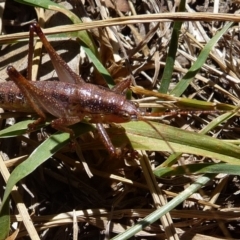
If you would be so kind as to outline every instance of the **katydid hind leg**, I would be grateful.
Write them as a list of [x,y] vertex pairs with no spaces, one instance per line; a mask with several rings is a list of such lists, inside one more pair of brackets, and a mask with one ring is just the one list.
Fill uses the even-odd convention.
[[23,94],[26,98],[32,108],[39,116],[40,117],[31,124],[29,124],[29,129],[30,131],[34,129],[35,127],[41,123],[44,123],[46,120],[46,116],[44,112],[38,103],[38,99],[37,97],[34,93],[34,86],[25,78],[12,66],[11,65],[7,67],[7,72],[9,76],[19,88]]
[[29,44],[28,59],[27,72],[27,76],[25,77],[29,80],[32,80],[32,72],[33,56],[34,48],[33,46],[34,42],[33,44],[34,40],[34,33],[32,28],[30,28],[29,31]]
[[76,84],[80,84],[85,83],[83,79],[70,68],[65,61],[61,58],[48,41],[41,29],[38,23],[35,23],[30,26],[30,31],[34,31],[38,36],[42,42],[50,57],[53,65],[57,73],[59,80],[63,82],[67,82]]

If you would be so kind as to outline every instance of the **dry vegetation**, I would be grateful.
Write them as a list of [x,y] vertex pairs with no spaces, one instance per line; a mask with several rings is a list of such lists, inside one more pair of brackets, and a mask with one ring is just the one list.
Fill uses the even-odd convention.
[[[126,228],[132,226],[189,187],[201,175],[185,174],[172,174],[166,177],[155,177],[151,171],[159,166],[184,166],[188,164],[219,163],[219,159],[209,157],[183,153],[175,160],[165,162],[171,154],[170,150],[160,151],[135,151],[121,139],[125,128],[115,126],[106,126],[115,145],[121,146],[122,154],[119,159],[112,159],[102,145],[96,134],[91,132],[81,135],[79,141],[84,158],[88,166],[84,169],[74,148],[68,144],[17,184],[19,188],[11,202],[11,223],[19,222],[11,227],[10,234],[16,234],[18,239],[107,239],[125,231]],[[118,19],[118,25],[113,26],[100,22],[104,28],[90,28],[89,33],[98,49],[98,57],[116,83],[131,75],[133,86],[140,86],[152,91],[159,90],[163,80],[163,75],[173,28],[173,21],[149,21],[147,17],[126,25],[123,19]],[[240,176],[230,175],[224,172],[214,176],[211,180],[187,200],[182,202],[166,215],[136,234],[133,239],[239,239],[240,210],[239,201]],[[240,84],[239,59],[240,47],[238,23],[228,29],[218,42],[200,71],[180,97],[202,100],[206,102],[223,103],[233,107],[239,105]],[[11,41],[13,35],[7,35],[15,32],[18,39],[25,37],[28,30],[26,22],[42,17],[41,23],[45,28],[54,27],[49,31],[61,33],[59,37],[52,39],[51,43],[75,72],[79,72],[86,81],[106,86],[106,81],[93,67],[92,63],[70,33],[65,33],[63,24],[72,24],[64,14],[51,11],[35,10],[31,7],[7,1],[2,18],[2,26],[6,39],[0,38],[1,44]],[[167,13],[177,14],[177,2],[160,0],[144,1],[137,0],[129,1],[124,0],[110,1],[76,1],[72,0],[68,6],[84,22],[106,19],[110,24],[113,18],[146,14]],[[179,38],[174,44],[178,47],[170,85],[166,93],[171,92],[197,59],[202,49],[215,35],[217,31],[223,28],[225,21],[188,21],[184,18]],[[199,132],[218,116],[220,123],[221,112],[215,110],[223,110],[221,106],[216,107],[212,105],[207,109],[213,112],[202,113],[206,105],[197,106],[197,114],[172,114],[172,112],[189,110],[189,106],[184,105],[180,100],[166,96],[157,102],[152,92],[148,93],[133,88],[133,99],[137,100],[144,111],[150,111],[156,106],[171,115],[163,117],[161,121],[167,126],[171,125],[186,131]],[[54,130],[48,126],[36,132],[12,138],[1,139],[2,158],[0,168],[3,176],[0,185],[5,187],[5,180],[8,176],[7,166],[10,173],[36,149]],[[21,41],[15,44],[2,47],[0,54],[1,80],[7,79],[5,72],[6,66],[11,63],[22,73],[26,75],[28,45]],[[193,11],[208,13],[237,13],[239,6],[238,1],[220,1],[194,0],[188,2],[186,9],[190,19],[194,17]],[[221,123],[216,124],[207,135],[221,139],[231,139],[236,148],[239,143],[239,116],[234,116]],[[38,58],[34,60],[33,78],[44,80],[57,77],[48,57],[44,52],[42,62],[38,65]],[[156,132],[165,141],[165,149],[176,150],[164,132]],[[10,119],[2,121],[2,128],[13,124]],[[28,219],[22,224],[23,218],[27,216],[26,210],[31,217],[32,222]],[[93,177],[88,176],[86,168],[90,169]],[[176,134],[179,142],[183,136]],[[17,207],[16,201],[24,203]],[[0,196],[5,193],[2,186]]]

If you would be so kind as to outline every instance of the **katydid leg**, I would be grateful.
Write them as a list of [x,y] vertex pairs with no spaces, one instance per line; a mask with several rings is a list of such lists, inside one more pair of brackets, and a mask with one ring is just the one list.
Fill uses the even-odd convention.
[[112,143],[110,138],[109,137],[105,129],[101,123],[98,123],[96,124],[99,136],[104,145],[112,157],[116,156],[117,154],[116,150]]
[[122,94],[125,90],[129,88],[131,84],[131,79],[129,78],[127,79],[122,81],[115,85],[111,90],[115,92],[116,93]]
[[33,59],[32,61],[33,57],[34,47],[33,48],[34,40],[34,33],[32,29],[30,27],[29,32],[29,46],[28,59],[27,74],[26,78],[29,80],[32,80],[32,71]]
[[43,123],[46,121],[46,116],[45,114],[38,103],[37,99],[36,98],[33,93],[33,85],[17,71],[14,67],[10,65],[7,69],[7,72],[9,76],[19,88],[28,101],[30,105],[39,116],[39,118],[33,122],[33,123],[28,126],[30,131],[34,129],[36,125],[40,125],[38,124]]
[[38,23],[35,23],[30,26],[30,32],[35,32],[38,36],[42,42],[50,57],[53,65],[56,71],[60,81],[64,82],[68,82],[72,83],[79,84],[85,83],[83,79],[70,68],[67,64],[56,52],[48,41],[41,29]]

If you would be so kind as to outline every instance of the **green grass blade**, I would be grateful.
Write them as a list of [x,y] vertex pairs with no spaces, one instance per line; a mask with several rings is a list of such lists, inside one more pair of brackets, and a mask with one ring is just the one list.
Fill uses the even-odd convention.
[[199,155],[216,159],[232,164],[237,164],[239,161],[240,148],[239,147],[229,143],[222,144],[221,140],[197,133],[187,131],[163,124],[159,124],[152,122],[151,123],[152,126],[145,122],[129,122],[129,123],[120,124],[125,128],[127,136],[128,137],[133,148],[140,150],[158,151],[179,152],[183,152],[191,154]]
[[214,46],[226,31],[231,27],[232,23],[230,22],[229,22],[218,32],[216,34],[206,45],[201,52],[197,60],[192,66],[189,70],[181,80],[171,92],[171,95],[178,96],[182,95],[182,94],[187,88],[194,78],[197,73],[198,73],[200,69],[206,61],[210,52]]
[[40,0],[42,1],[36,0],[15,0],[15,1],[20,3],[23,4],[29,5],[35,7],[40,7],[45,9],[49,9],[51,6],[55,6],[59,7],[59,6],[63,8],[63,7],[54,2],[53,2],[49,0]]
[[154,174],[158,177],[162,177],[182,175],[196,174],[211,173],[217,174],[219,173],[223,173],[231,175],[240,175],[240,160],[238,165],[234,165],[223,163],[212,163],[192,164],[185,165],[183,166],[173,167],[159,168],[158,170],[154,170]]
[[9,204],[9,197],[6,201],[6,204],[1,208],[0,225],[0,240],[5,240],[7,237],[9,232],[10,224],[10,219],[9,206],[8,202]]
[[[48,159],[54,154],[67,144],[71,143],[70,142],[69,134],[65,133],[57,132],[50,137],[34,150],[34,151],[29,157],[29,158],[16,167],[9,177],[6,188],[1,205],[1,211],[4,207],[5,210],[5,205],[13,187],[17,182],[28,175],[36,169],[40,165]],[[82,123],[72,126],[76,136],[87,132],[93,129],[92,125]],[[0,218],[0,230],[6,225],[6,216],[1,213]]]
[[[0,138],[14,137],[25,134],[26,133],[28,128],[28,124],[33,123],[33,120],[26,120],[17,123],[7,128],[0,131]],[[39,125],[36,129],[42,128],[41,127],[42,125]]]
[[[234,114],[234,112],[230,112],[223,114],[216,118],[200,131],[198,134],[205,134],[213,129],[217,126],[221,124],[222,122],[226,121],[231,118]],[[168,157],[168,159],[162,164],[158,167],[170,166],[173,165],[182,154],[182,152],[178,152],[180,153],[175,153]]]
[[197,191],[214,177],[213,176],[212,174],[206,174],[200,178],[182,192],[176,197],[162,207],[156,210],[132,227],[128,229],[124,232],[120,234],[113,238],[111,239],[113,240],[117,240],[128,239],[133,236],[140,231],[145,228],[149,225],[155,222],[165,214],[172,210],[173,209]]
[[[173,30],[169,46],[169,51],[167,56],[166,63],[161,81],[161,85],[159,91],[159,92],[163,93],[167,93],[172,77],[172,73],[173,73],[175,59],[178,46],[178,41],[181,28],[182,24],[182,21],[175,21],[173,25]],[[185,0],[181,0],[180,4],[179,5],[178,12],[184,12],[185,10]]]

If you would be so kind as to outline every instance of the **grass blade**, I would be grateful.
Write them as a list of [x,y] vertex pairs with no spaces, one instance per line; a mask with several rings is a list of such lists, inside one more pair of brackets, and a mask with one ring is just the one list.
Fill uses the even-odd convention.
[[240,148],[239,147],[229,143],[222,144],[221,140],[217,139],[204,135],[198,133],[190,132],[180,129],[162,124],[151,122],[151,127],[148,123],[142,122],[128,122],[121,125],[126,129],[127,138],[128,137],[131,143],[133,148],[139,150],[160,151],[179,152],[183,152],[191,154],[199,155],[216,159],[232,164],[237,164],[239,161]]
[[182,166],[161,168],[154,170],[154,174],[158,177],[174,176],[188,174],[188,175],[193,174],[213,173],[215,174],[222,173],[228,174],[231,175],[240,175],[240,162],[238,165],[234,165],[222,163],[204,163],[202,164],[190,164]]
[[[65,133],[57,132],[50,137],[39,146],[34,151],[29,157],[29,158],[16,167],[8,180],[5,192],[4,193],[3,199],[1,204],[0,229],[5,229],[6,225],[6,215],[3,214],[6,212],[6,205],[9,202],[7,201],[14,185],[19,181],[28,175],[44,162],[47,160],[54,154],[67,144],[71,143],[70,142],[69,134]],[[86,124],[78,124],[73,126],[76,137],[93,129],[92,125]],[[2,209],[4,210],[2,213]],[[7,231],[8,233],[8,228]]]
[[[175,21],[173,25],[173,30],[169,46],[169,50],[166,61],[166,65],[164,69],[163,76],[161,80],[161,85],[159,91],[159,92],[163,93],[167,93],[172,77],[172,73],[173,73],[175,59],[178,46],[178,44],[179,36],[182,24],[182,21]],[[184,12],[185,10],[185,0],[182,0],[179,5],[178,13],[179,12]]]
[[178,96],[182,95],[182,94],[187,88],[194,78],[197,73],[198,73],[200,69],[206,61],[210,52],[214,46],[226,31],[231,27],[232,24],[233,23],[229,22],[218,32],[216,34],[213,38],[209,41],[201,52],[197,60],[192,66],[189,70],[181,80],[171,92],[171,95]]
[[162,207],[158,209],[149,215],[132,227],[128,229],[124,232],[120,234],[113,238],[111,239],[113,240],[117,240],[128,239],[133,236],[138,232],[140,231],[149,225],[157,221],[161,217],[173,209],[189,197],[203,186],[208,182],[210,181],[213,176],[213,175],[209,174],[204,176],[203,176],[195,182],[182,192],[176,197]]

